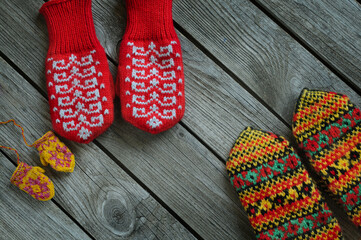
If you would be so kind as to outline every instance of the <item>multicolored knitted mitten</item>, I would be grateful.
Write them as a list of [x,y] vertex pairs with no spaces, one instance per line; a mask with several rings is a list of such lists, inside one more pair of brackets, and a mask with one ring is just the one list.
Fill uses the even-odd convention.
[[361,227],[361,129],[361,111],[352,104],[347,96],[332,92],[316,91],[312,91],[305,89],[301,94],[297,104],[293,119],[293,132],[298,142],[300,147],[305,153],[314,168],[322,178],[327,185],[329,189],[340,201],[344,207],[352,221],[359,227]]
[[183,117],[185,105],[184,88],[184,77],[181,46],[173,25],[172,14],[172,0],[126,0],[127,16],[127,27],[120,48],[118,75],[116,91],[121,100],[121,107],[123,118],[135,126],[145,131],[155,134],[166,130],[174,126]]
[[249,219],[258,239],[266,240],[271,239],[275,239],[279,240],[286,239],[328,239],[333,240],[342,238],[340,226],[320,194],[301,162],[298,156],[290,146],[288,141],[283,138],[267,132],[247,128],[241,134],[230,153],[227,165],[227,169],[231,182],[238,194],[241,202],[248,214]]
[[113,102],[114,94],[113,83],[104,49],[100,44],[96,36],[92,15],[91,6],[91,0],[52,0],[47,2],[41,7],[40,11],[44,16],[47,23],[49,38],[49,48],[46,63],[46,77],[52,123],[55,131],[62,136],[71,140],[82,143],[88,143],[104,132],[113,123]]
[[12,184],[18,187],[22,190],[30,195],[37,200],[46,201],[50,200],[54,195],[54,186],[52,182],[48,177],[43,174],[45,170],[39,167],[34,167],[30,166],[23,162],[20,162],[17,167],[10,180]]
[[49,165],[54,169],[58,171],[67,172],[73,172],[75,164],[75,160],[74,156],[70,150],[70,149],[66,147],[64,143],[59,140],[54,134],[53,132],[49,131],[42,137],[32,144],[38,149],[40,156],[41,163],[45,166]]

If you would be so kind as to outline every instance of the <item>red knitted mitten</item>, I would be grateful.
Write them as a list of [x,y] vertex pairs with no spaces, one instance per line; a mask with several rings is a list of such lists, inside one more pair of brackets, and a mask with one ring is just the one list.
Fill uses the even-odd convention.
[[119,72],[117,82],[116,92],[120,97],[123,118],[135,126],[145,131],[155,134],[166,130],[174,126],[183,117],[185,105],[184,88],[184,78],[181,46],[173,25],[172,16],[172,0],[126,0],[127,14],[127,28],[120,47]]
[[46,63],[46,77],[52,123],[55,131],[60,135],[71,140],[82,143],[88,143],[106,130],[113,123],[113,100],[114,94],[113,83],[104,49],[100,44],[96,36],[92,15],[91,6],[91,0],[51,0],[43,5],[40,10],[46,19],[49,36],[49,46]]

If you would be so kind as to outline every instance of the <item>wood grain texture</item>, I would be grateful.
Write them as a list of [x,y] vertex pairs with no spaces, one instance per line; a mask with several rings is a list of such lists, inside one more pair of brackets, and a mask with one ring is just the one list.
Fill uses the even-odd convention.
[[[224,165],[218,160],[181,126],[177,125],[174,129],[158,136],[150,136],[123,122],[120,117],[118,104],[117,107],[116,122],[112,128],[100,138],[99,142],[117,158],[116,162],[124,165],[156,194],[196,231],[203,237],[213,239],[244,238],[249,239],[252,234],[246,215],[239,210],[239,202],[225,175]],[[187,111],[183,123],[209,146],[225,159],[227,154],[239,132],[247,125],[251,125],[276,132],[290,137],[290,130],[258,102],[246,91],[184,37],[180,35],[183,49],[186,74]],[[43,90],[45,91],[44,62],[47,47],[41,48],[47,40],[44,22],[36,22],[36,27],[32,21],[18,21],[17,19],[33,19],[36,12],[32,7],[33,3],[25,4],[15,0],[11,7],[17,10],[10,13],[6,12],[5,19],[10,19],[17,14],[21,16],[13,20],[13,24],[19,28],[33,29],[29,31],[16,32],[16,27],[3,29],[4,34],[0,38],[0,43],[7,44],[6,55],[28,76]],[[93,8],[97,33],[108,54],[116,61],[118,47],[124,27],[124,10],[121,1],[113,0],[109,1],[93,1]],[[33,38],[36,34],[40,35],[32,42],[14,47],[6,42],[13,37],[25,39]],[[271,70],[277,73],[284,70],[283,63]],[[31,65],[25,63],[24,59],[28,59],[36,55]],[[266,84],[262,91],[269,92]],[[323,68],[326,76],[328,74],[327,69]],[[277,48],[282,53],[282,45]],[[48,118],[46,109],[44,116]],[[239,66],[236,61],[233,66]],[[39,51],[32,51],[38,47]],[[268,56],[273,56],[271,51]],[[344,87],[341,82],[340,88]],[[114,65],[110,67],[115,70]]]
[[[10,183],[10,179],[16,167],[0,152],[0,208],[0,239],[30,239],[31,236],[39,240],[58,239],[90,239],[90,237],[82,230],[61,210],[52,201],[44,202],[38,201],[27,195],[18,188]],[[0,143],[5,144],[3,140]]]
[[[250,94],[185,37],[181,33],[177,32],[182,46],[186,84],[186,112],[182,122],[202,139],[203,139],[225,159],[227,158],[229,151],[233,144],[239,132],[246,127],[250,125],[255,127],[273,131],[288,137],[292,136],[288,129],[271,113]],[[121,41],[125,28],[126,13],[124,3],[126,1],[110,0],[105,3],[102,1],[93,1],[93,9],[95,22],[98,38],[114,62],[118,62],[118,46]]]
[[[226,176],[224,165],[186,131],[181,126],[177,126],[171,134],[161,140],[147,136],[147,142],[142,143],[145,133],[138,131],[131,126],[119,121],[115,128],[121,128],[123,132],[120,137],[116,135],[111,139],[107,134],[103,139],[113,146],[111,150],[118,159],[150,188],[194,229],[202,235],[211,238],[236,238],[242,236],[251,236],[252,232],[245,214],[240,211],[239,202]],[[198,125],[204,126],[206,136],[214,138],[215,146],[220,146],[226,155],[242,127],[246,124],[254,124],[250,119],[253,111],[259,119],[264,119],[266,123],[273,120],[275,129],[286,129],[281,124],[277,127],[277,119],[259,104],[243,90],[239,93],[234,91],[240,87],[235,82],[230,86],[238,88],[233,90],[228,87],[220,97],[215,92],[214,96],[221,100],[223,96],[227,97],[229,91],[238,96],[232,101],[241,109],[245,108],[249,109],[248,115],[243,115],[241,111],[230,112],[221,105],[214,108],[206,102],[208,98],[212,99],[208,92],[204,92],[201,84],[196,82],[207,75],[203,74],[194,80],[193,96],[201,95],[206,101],[196,102],[192,104],[195,108],[194,113],[204,122],[207,118],[203,117],[198,109],[212,110],[208,115],[213,114],[224,118],[223,113],[227,113],[227,118],[232,120],[231,124],[221,121],[213,121],[210,127],[198,121]],[[23,56],[29,57],[33,54],[42,55],[41,51],[35,52],[27,52],[28,47],[26,42],[20,49],[9,46],[6,50],[12,53],[7,54],[28,76],[36,82],[41,89],[45,90],[44,77],[37,69],[43,69],[43,61],[34,61],[32,67],[21,63]],[[203,63],[204,68],[215,69],[217,74],[209,73],[208,75],[213,76],[213,82],[219,76],[224,75],[223,79],[232,83],[232,79],[219,69],[209,59]],[[31,6],[20,5],[20,9],[10,15],[19,14],[25,19],[27,14],[31,14]],[[228,127],[227,144],[224,144],[225,135],[217,125],[222,124]],[[207,59],[203,54],[197,59],[197,53],[188,57],[200,63]],[[156,146],[152,146],[152,156],[142,149],[148,149],[153,142]],[[154,159],[160,159],[161,169],[154,164]],[[189,43],[189,53],[197,49]],[[198,70],[193,73],[195,76],[200,75],[202,71]],[[176,189],[180,183],[185,186],[184,189]],[[188,162],[178,169],[179,162]],[[99,9],[97,11],[106,13],[112,11]],[[169,142],[174,145],[173,149],[168,149]],[[27,38],[27,33],[22,32],[22,38]],[[218,132],[214,137],[209,133],[214,131]],[[139,161],[147,162],[141,168]],[[196,186],[191,188],[186,187],[188,183]],[[239,118],[248,119],[247,122],[241,122]],[[33,32],[40,34],[44,34],[38,29]],[[5,38],[16,33],[8,32]],[[121,119],[118,111],[115,119]],[[112,2],[113,6],[118,4],[117,0]],[[172,140],[183,136],[180,141]],[[162,146],[157,146],[156,142],[161,142]],[[212,173],[208,176],[204,176],[207,172]],[[153,179],[160,179],[161,184]],[[43,41],[40,36],[37,41]],[[209,187],[203,189],[204,184]],[[130,148],[129,143],[135,146]],[[183,156],[185,151],[187,153],[186,157]],[[216,194],[213,189],[218,189]],[[266,124],[259,122],[261,126]],[[245,95],[244,99],[240,93]],[[215,112],[220,109],[220,113]],[[177,175],[172,174],[175,171]]]
[[[193,137],[179,125],[174,129],[161,137],[150,136],[128,124],[120,121],[104,134],[104,138],[111,146],[118,163],[123,164],[132,169],[135,174],[154,191],[161,196],[162,200],[168,204],[190,224],[206,238],[213,239],[226,238],[233,239],[239,237],[249,238],[253,234],[250,226],[243,228],[249,224],[244,212],[240,211],[237,198],[229,183],[223,164]],[[98,153],[95,144],[81,145],[65,141],[77,158],[77,165],[74,173],[65,175],[60,173],[47,172],[57,186],[56,200],[93,235],[99,238],[112,236],[115,231],[109,231],[101,226],[111,226],[112,222],[107,222],[102,218],[103,212],[97,212],[107,197],[102,196],[102,190],[109,188],[118,193],[132,191],[118,185],[123,184],[121,173],[116,172],[117,167],[112,163],[107,161],[108,157]],[[14,116],[22,125],[26,124],[28,139],[35,139],[50,128],[47,102],[23,79],[19,75],[9,78],[12,75],[6,72],[0,75],[5,81],[0,83],[4,100],[4,106],[1,110],[1,119],[8,119]],[[159,209],[153,213],[154,219],[139,217],[139,225],[143,222],[150,225],[149,221],[154,220],[154,225],[148,227],[148,231],[154,231],[154,237],[165,238],[159,229],[162,225],[171,226],[177,233],[182,232],[180,239],[187,239],[187,232],[172,219],[164,216]],[[19,147],[26,155],[27,159],[36,159],[36,152]],[[16,128],[0,133],[1,137],[9,136]],[[145,205],[144,201],[138,204],[140,200],[132,199],[133,206]],[[9,145],[17,146],[18,140],[9,140]],[[129,237],[133,237],[147,230],[139,230]],[[120,119],[119,110],[115,115]],[[119,217],[115,213],[114,222]],[[153,208],[146,206],[145,210]],[[125,209],[121,205],[118,209]],[[144,238],[149,237],[144,234]]]
[[361,97],[357,94],[307,51],[261,11],[248,0],[206,0],[202,1],[182,0],[174,0],[173,11],[174,20],[202,45],[208,51],[212,54],[229,69],[254,92],[287,122],[291,122],[294,106],[300,93],[303,88],[330,90],[347,94],[357,104],[361,107]]
[[[361,106],[361,97],[349,87],[316,59],[277,25],[250,2],[241,0],[220,1],[216,0],[197,1],[185,0],[174,0],[174,20],[198,41],[205,49],[215,56],[218,60],[235,74],[244,83],[261,98],[286,121],[291,123],[294,106],[301,90],[305,87],[312,89],[322,89],[328,91],[336,91],[349,95],[353,102]],[[346,239],[359,239],[361,235],[354,225],[349,221],[340,206],[336,205],[333,201],[329,202],[341,224]]]
[[360,88],[361,88],[361,4],[354,0],[336,0],[332,1],[322,0],[309,0],[311,1],[289,0],[255,0],[274,16],[292,32],[298,36],[305,44],[316,52],[320,57],[334,68],[340,73]]
[[[146,136],[147,142],[142,144],[145,133],[137,130],[133,127],[120,121],[119,110],[116,115],[117,123],[109,132],[117,128],[123,129],[122,138],[116,134],[114,138],[104,138],[114,146],[115,156],[145,184],[202,236],[210,238],[226,238],[249,237],[253,234],[244,211],[240,211],[239,202],[226,176],[224,165],[182,127],[178,126],[163,138]],[[36,69],[43,69],[43,61],[33,61],[31,66],[22,64],[20,59],[36,54],[40,55],[41,51],[27,52],[29,48],[26,41],[21,48],[14,48],[8,44],[7,50],[12,52],[6,55],[21,68],[23,72],[36,82],[41,89],[45,89],[43,74]],[[17,19],[26,18],[26,14],[31,14],[31,7],[21,4],[19,9],[11,13],[12,17],[17,14],[22,15]],[[41,111],[44,118],[48,118],[48,109],[43,106]],[[75,206],[68,211],[76,211],[80,207]],[[144,149],[152,149],[152,154],[147,153]],[[37,29],[34,34],[45,34]],[[21,34],[26,33],[20,38],[26,38],[27,32],[22,31]],[[174,148],[168,149],[167,144],[172,144]],[[179,136],[183,136],[180,140],[176,140]],[[163,144],[157,146],[158,141]],[[181,162],[182,167],[177,168]],[[43,41],[39,36],[38,41]],[[25,23],[18,23],[20,26]],[[36,44],[32,43],[36,49]],[[12,30],[8,27],[7,31]],[[130,148],[129,144],[134,147]],[[210,173],[209,177],[206,173]]]
[[[96,239],[151,239],[155,238],[168,239],[194,239],[193,235],[180,223],[146,191],[142,188],[101,150],[93,143],[86,145],[82,145],[71,142],[65,141],[66,145],[71,149],[76,158],[76,166],[73,173],[64,173],[52,171],[50,167],[46,167],[46,174],[55,184],[55,201],[75,219]],[[0,58],[0,93],[1,97],[0,114],[0,120],[7,120],[13,118],[25,128],[25,134],[29,142],[35,141],[51,128],[50,117],[48,113],[48,102],[24,79],[11,68],[4,60]],[[22,142],[20,131],[17,127],[10,124],[5,126],[1,126],[0,139],[6,139],[6,145],[14,147],[20,151],[22,161],[35,166],[40,164],[38,153],[35,149],[26,147]],[[31,201],[31,197],[23,193],[19,195],[18,203],[26,202]],[[10,153],[15,162],[16,156]],[[6,191],[4,198],[10,193]],[[41,205],[34,205],[41,209]]]
[[[211,147],[216,149],[220,154],[225,159],[239,132],[249,125],[268,130],[290,137],[290,131],[255,99],[234,81],[223,71],[180,34],[183,51],[185,68],[187,109],[183,120],[197,135],[211,143]],[[1,46],[12,46],[1,49],[4,53],[43,89],[46,91],[43,58],[46,54],[47,44],[46,28],[45,23],[40,16],[35,17],[40,1],[36,4],[32,1],[25,5],[16,1],[9,6],[2,5],[4,12],[2,16],[4,22],[11,22],[13,27],[0,26],[3,34],[0,38]],[[109,1],[93,1],[93,9],[96,29],[98,37],[108,54],[114,61],[118,61],[118,46],[125,28],[125,11],[123,1],[113,0]],[[12,44],[13,39],[32,39],[32,41]],[[116,75],[116,68],[110,64],[114,78]],[[30,30],[19,32],[15,30],[23,27]],[[19,19],[30,19],[26,21],[20,21]],[[19,15],[17,19],[13,17]]]

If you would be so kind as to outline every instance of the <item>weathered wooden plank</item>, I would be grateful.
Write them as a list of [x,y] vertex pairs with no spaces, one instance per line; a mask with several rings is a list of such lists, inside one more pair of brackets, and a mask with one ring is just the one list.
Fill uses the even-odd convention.
[[292,32],[296,35],[309,47],[318,54],[321,58],[349,80],[361,88],[361,4],[354,0],[341,0],[329,1],[325,0],[297,1],[271,0],[273,1],[263,0],[254,0],[258,3],[274,16]]
[[299,94],[304,87],[342,92],[348,95],[361,107],[361,98],[350,88],[307,51],[261,11],[248,0],[206,0],[202,1],[182,0],[174,0],[174,20],[238,77],[287,122],[291,122],[294,106]]
[[[223,71],[203,54],[182,35],[178,33],[182,44],[184,58],[186,82],[186,112],[183,121],[202,138],[207,138],[215,149],[225,158],[239,132],[249,124],[259,128],[271,130],[286,136],[290,136],[290,131],[245,90],[234,81]],[[12,27],[0,27],[3,34],[0,38],[1,46],[5,46],[2,51],[46,92],[43,58],[46,56],[47,46],[43,46],[47,39],[45,22],[34,17],[37,13],[38,6],[32,2],[19,4],[15,1],[11,6],[4,8],[3,21],[12,23]],[[98,38],[113,60],[118,61],[118,45],[125,28],[124,20],[125,13],[124,2],[116,0],[105,1],[97,1],[93,0],[93,10]],[[20,44],[12,44],[11,39],[34,39]],[[116,76],[116,68],[110,64],[114,76]],[[23,27],[28,30],[19,32],[16,29]],[[16,19],[30,19],[25,22]],[[14,14],[21,15],[14,19]],[[31,59],[31,64],[27,63]]]
[[[207,57],[199,52],[197,48],[180,34],[182,45],[185,67],[185,74],[188,81],[187,89],[187,110],[183,122],[199,136],[219,154],[225,157],[238,131],[246,125],[255,125],[263,129],[268,129],[281,134],[285,135],[290,138],[291,133],[287,127],[274,118],[264,107],[260,106],[250,94],[242,88],[218,67]],[[329,204],[335,212],[344,230],[346,239],[357,239],[361,236],[355,227],[350,223],[342,209],[331,200]],[[342,84],[338,87],[343,90],[347,86],[335,77]],[[109,46],[113,42],[106,40],[102,41],[111,49]],[[321,73],[327,71],[323,67]],[[295,93],[297,98],[299,93]],[[112,51],[109,55],[113,56]],[[290,38],[289,41],[295,41]],[[293,109],[294,103],[291,103]],[[115,18],[112,22],[116,22]],[[103,143],[108,147],[107,143]],[[326,84],[328,79],[325,79]],[[348,88],[348,91],[353,91]],[[328,72],[324,75],[330,74]]]
[[[269,116],[269,112],[259,106],[249,94],[227,75],[210,61],[207,57],[200,53],[196,48],[180,35],[184,54],[185,62],[186,77],[190,83],[188,86],[187,104],[192,104],[188,108],[183,122],[199,136],[220,155],[226,156],[230,145],[234,138],[235,133],[240,127],[236,120],[238,120],[243,124],[261,125],[261,127],[284,134],[289,137],[290,131],[284,130],[284,125],[274,121],[274,117],[270,118],[268,116],[269,122],[260,116],[263,112]],[[310,66],[315,63],[319,64],[321,69],[314,75],[323,80],[323,84],[327,84],[329,75],[335,79],[329,90],[337,89],[342,92],[345,89],[353,94],[353,96],[359,97],[339,79],[333,75],[308,53],[304,60],[308,61],[312,59]],[[357,238],[361,236],[347,218],[341,209],[331,201],[329,202],[340,221],[345,231],[347,239]],[[283,67],[281,63],[274,71],[287,71],[287,64]],[[308,87],[309,81],[303,82],[301,78],[301,84],[306,84],[299,88]],[[110,49],[109,45],[112,41],[104,40],[103,43]],[[294,40],[290,38],[286,42],[290,42],[297,45]],[[307,53],[300,45],[298,51]],[[114,57],[114,51],[110,51],[110,55]],[[299,93],[298,91],[294,96],[297,98]],[[289,105],[293,108],[294,102]],[[116,22],[116,17],[114,20],[108,22]],[[210,35],[204,35],[205,39]],[[281,131],[277,128],[281,125]],[[279,51],[284,51],[280,47]],[[315,71],[312,68],[310,72]],[[212,5],[207,8],[211,9]]]
[[[0,152],[0,193],[0,233],[1,239],[37,239],[41,240],[54,239],[90,239],[90,237],[82,230],[63,212],[52,202],[43,202],[37,201],[29,196],[23,196],[26,194],[10,183],[10,179],[16,167]],[[6,144],[3,138],[2,139],[1,144]]]
[[[240,227],[249,224],[246,218],[242,217],[235,194],[228,181],[223,164],[193,137],[179,125],[171,131],[158,137],[147,135],[128,124],[119,121],[104,136],[107,142],[112,143],[112,149],[118,149],[114,154],[118,158],[117,162],[132,170],[145,183],[154,191],[161,196],[166,203],[203,236],[210,239],[248,237],[252,235],[250,226],[244,229]],[[149,195],[140,189],[133,190],[128,188],[136,184],[128,180],[123,180],[124,176],[117,166],[93,144],[83,145],[72,143],[65,141],[77,157],[77,166],[74,173],[65,175],[60,173],[46,172],[54,181],[57,187],[57,194],[55,198],[70,214],[92,234],[98,238],[106,238],[117,232],[111,227],[118,218],[116,209],[125,210],[120,220],[131,214],[136,206],[145,205],[145,210],[152,207],[146,205]],[[6,73],[1,73],[4,81],[0,83],[4,104],[1,108],[0,119],[8,119],[15,116],[19,122],[26,125],[28,139],[35,139],[50,128],[50,122],[47,102],[23,78]],[[187,231],[177,224],[175,220],[156,211],[160,206],[154,208],[156,218],[148,219],[145,213],[137,213],[138,224],[148,226],[133,234],[155,231],[153,236],[162,238],[171,232],[156,230],[164,224],[177,233],[180,239],[188,238]],[[106,195],[113,192],[126,199],[130,199],[125,206],[119,205],[124,201],[116,202],[119,206],[106,205],[108,201]],[[34,165],[37,161],[35,152],[21,147],[28,159],[35,158]],[[101,211],[102,205],[115,210],[114,215],[102,217],[109,211]],[[14,128],[0,133],[1,138],[11,135]],[[17,146],[19,139],[9,139],[9,145]],[[119,227],[131,227],[130,223],[126,221],[127,225]],[[108,226],[110,230],[101,228],[102,225]],[[120,119],[119,110],[115,115]],[[172,238],[177,238],[177,234],[173,234]],[[150,236],[143,233],[145,238]],[[136,195],[135,190],[141,192]]]
[[[190,68],[190,73],[186,74],[188,81],[188,88],[193,89],[187,95],[188,106],[189,120],[194,122],[195,127],[192,129],[193,125],[187,125],[209,143],[213,148],[217,149],[219,154],[226,156],[226,153],[231,146],[237,134],[244,125],[258,125],[262,128],[266,128],[285,135],[289,134],[289,130],[282,124],[264,108],[255,102],[252,97],[230,78],[203,55],[191,44],[182,37],[183,47],[186,51],[184,55],[186,66],[189,61],[191,64],[185,68]],[[126,161],[126,165],[134,173],[148,184],[149,180],[156,176],[160,178],[165,176],[158,176],[159,172],[163,174],[168,169],[163,168],[158,172],[153,173],[154,169],[150,168],[146,174],[143,174],[138,165],[134,163],[133,157],[121,161]],[[158,188],[152,181],[149,185],[153,191],[160,195],[165,202],[171,206],[175,206],[172,199],[169,199],[176,189],[166,189]],[[14,53],[14,62],[19,61],[19,49],[11,49]],[[119,135],[129,135],[128,130],[117,130],[118,126],[115,131]],[[121,151],[117,152],[118,146],[112,143],[115,149],[112,149],[116,155],[123,155]],[[21,69],[30,70],[26,73],[32,75],[34,70],[22,65]],[[174,210],[180,215],[183,216],[188,213],[182,213],[182,209],[178,207]],[[96,11],[107,13],[113,11],[105,9],[96,9]],[[146,164],[153,167],[153,162],[147,159]],[[204,227],[205,223],[201,222],[195,227]],[[29,54],[23,49],[20,49],[21,54]],[[229,184],[226,180],[223,185],[228,188]],[[114,29],[116,27],[105,24],[105,27],[110,27]],[[111,19],[113,17],[106,15],[102,17]],[[118,3],[113,1],[108,1],[107,3],[111,2],[113,5]],[[114,141],[117,141],[118,136],[114,136]],[[43,78],[41,77],[34,77],[35,80]],[[234,196],[232,200],[238,203]],[[208,68],[212,70],[204,73]],[[143,138],[142,133],[137,136]],[[128,126],[130,132],[133,128]],[[120,128],[125,126],[120,123]],[[109,29],[103,32],[111,32]],[[201,100],[195,102],[193,99]],[[109,139],[104,137],[106,142]],[[171,186],[174,180],[169,183]],[[281,130],[286,128],[286,132]],[[175,195],[180,194],[176,191]],[[173,166],[167,163],[167,166]],[[108,20],[105,22],[113,22]],[[119,115],[115,119],[119,119]],[[140,153],[139,157],[143,157]],[[188,173],[192,173],[192,169]]]
[[[180,223],[146,191],[142,188],[101,150],[94,143],[87,145],[81,145],[66,141],[66,144],[76,156],[76,166],[73,173],[59,173],[51,170],[47,167],[46,175],[53,180],[56,191],[54,199],[96,239],[111,239],[115,238],[128,239],[151,239],[155,238],[168,239],[194,239],[193,235]],[[1,97],[0,114],[0,119],[4,120],[15,118],[18,123],[25,127],[25,134],[30,142],[35,140],[51,128],[50,117],[48,113],[48,104],[45,98],[38,93],[31,85],[11,68],[4,60],[0,58],[0,93]],[[22,142],[19,129],[14,126],[1,126],[0,139],[7,139],[6,144],[21,150],[21,159],[34,166],[40,164],[39,157],[35,149],[27,148]],[[29,201],[30,197],[23,193],[18,193],[20,205]]]
[[[300,92],[304,87],[342,92],[349,95],[355,103],[361,106],[361,97],[350,88],[316,59],[250,2],[241,0],[225,1],[211,0],[201,1],[175,0],[174,5],[174,19],[201,44],[230,70],[253,91],[287,122],[291,122],[294,106]],[[332,207],[341,223],[346,239],[359,239],[361,235],[348,219],[340,207],[331,202]],[[204,137],[203,141],[208,142],[208,138]]]
[[[229,184],[225,172],[224,166],[207,151],[204,147],[200,147],[195,139],[188,137],[189,143],[184,143],[185,138],[174,146],[184,152],[188,152],[187,158],[192,159],[193,163],[186,164],[183,168],[177,169],[174,162],[183,161],[176,158],[178,154],[174,154],[170,149],[159,150],[159,147],[155,147],[157,154],[161,154],[162,168],[158,169],[153,164],[154,159],[159,159],[158,155],[149,157],[147,153],[145,153],[146,164],[150,166],[148,170],[147,174],[135,164],[142,156],[141,152],[139,155],[133,153],[126,148],[123,149],[118,146],[115,148],[123,150],[121,153],[116,152],[115,156],[120,156],[124,155],[124,150],[128,152],[127,157],[121,162],[143,181],[170,206],[189,224],[196,230],[209,237],[236,238],[246,234],[251,236],[251,227],[242,227],[241,222],[245,222],[249,226],[247,219],[243,212],[239,213],[239,209],[235,209],[234,203],[238,208],[239,202]],[[227,137],[228,145],[222,144],[217,144],[223,148],[224,152],[228,152],[233,143],[236,136],[244,124],[251,124],[249,119],[254,111],[255,119],[263,119],[273,125],[275,129],[286,129],[282,124],[277,125],[277,119],[259,104],[254,104],[251,96],[245,90],[239,91],[245,95],[244,97],[234,90],[226,88],[222,96],[217,96],[220,100],[223,96],[230,99],[228,92],[238,96],[232,102],[236,103],[235,113],[227,112],[227,109],[220,105],[210,106],[206,103],[202,102],[193,102],[193,111],[198,118],[204,119],[201,114],[206,111],[210,110],[209,116],[213,114],[221,116],[225,113],[234,125],[226,125],[226,129],[237,129],[226,136],[219,130],[217,121],[209,121],[217,132],[215,143],[223,142]],[[43,62],[34,61],[32,69],[25,65],[19,65],[22,70],[38,83],[42,89],[46,87],[40,82],[43,81],[43,73],[40,78],[35,72],[37,71],[34,66],[42,67]],[[28,53],[26,44],[22,49],[14,48],[9,49],[7,54],[16,64],[21,63],[23,56],[34,54],[34,52]],[[201,84],[196,82],[206,76],[208,76],[196,69],[193,74],[198,77],[190,84],[194,84],[193,96],[201,95],[204,100],[208,94],[201,89]],[[143,132],[136,135],[129,133],[136,130],[132,127],[123,123],[116,123],[123,128],[125,133],[120,134],[127,136],[126,143],[134,142],[134,138],[144,139]],[[204,68],[210,67],[206,64],[212,64],[217,74],[209,73],[211,80],[219,76],[225,75],[222,79],[232,82],[231,78],[227,76],[208,59],[204,64]],[[198,169],[197,164],[206,165],[210,170],[204,170],[203,172],[214,173],[209,176],[201,178],[201,180],[193,179],[197,176],[194,169]],[[224,196],[214,196],[215,193],[211,189],[218,189],[229,197],[233,203],[231,204],[219,204]],[[180,191],[172,185],[178,185],[180,181],[186,183],[190,181],[198,187],[194,189],[183,189]],[[190,56],[191,61],[200,63],[207,58],[202,54],[199,59],[196,54]],[[120,141],[118,135],[114,139],[105,137],[106,141],[115,143],[121,145],[124,140]],[[202,150],[203,156],[193,150],[189,152],[189,144],[194,144],[196,149]],[[181,180],[176,176],[170,176],[174,179],[168,179],[170,172],[179,172],[178,175],[184,175]],[[208,204],[204,206],[198,202],[195,204],[189,199],[200,198],[200,202],[207,202]],[[162,187],[156,182],[151,181],[155,178],[165,179]],[[182,127],[176,126],[175,131],[183,130],[181,135],[189,136]],[[202,184],[202,180],[211,186],[211,187],[203,188],[196,185]],[[244,108],[249,109],[244,116],[237,110]],[[143,148],[142,145],[137,143],[134,152],[138,151]],[[196,48],[188,43],[190,45],[189,52],[192,53]],[[31,7],[26,6],[25,14],[29,14]],[[97,11],[106,13],[111,10],[99,9]],[[38,30],[33,30],[39,35],[44,34]],[[193,217],[195,212],[201,220]],[[244,118],[248,121],[245,123],[239,121]],[[266,124],[260,122],[261,127],[265,128]],[[230,85],[238,88],[238,84],[234,83]],[[22,13],[22,9],[17,9],[17,13]],[[212,170],[213,166],[217,166],[217,170]],[[117,1],[112,1],[112,4],[118,4]],[[23,38],[26,38],[27,33],[25,31]],[[188,205],[193,208],[184,209]],[[115,119],[120,119],[119,113]],[[5,38],[14,33],[10,32]],[[171,134],[177,138],[177,134]],[[169,140],[163,140],[163,142],[169,142]],[[188,181],[182,181],[184,177]],[[217,183],[220,186],[212,186]],[[214,199],[218,199],[216,205]],[[195,153],[192,156],[188,153]],[[164,156],[164,152],[169,153]],[[193,205],[198,206],[194,209]],[[216,110],[220,110],[218,114]],[[197,121],[196,117],[193,121]],[[217,228],[225,228],[220,230]],[[208,214],[201,214],[204,212]]]

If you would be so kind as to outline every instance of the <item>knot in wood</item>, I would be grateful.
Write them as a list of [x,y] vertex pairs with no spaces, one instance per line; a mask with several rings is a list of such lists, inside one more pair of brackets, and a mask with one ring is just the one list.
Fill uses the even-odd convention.
[[103,201],[102,206],[102,215],[105,220],[105,224],[109,230],[111,230],[114,234],[122,236],[127,236],[131,234],[134,230],[135,222],[135,213],[133,207],[129,202],[127,198],[121,194],[115,192],[111,192],[107,194],[107,198]]

